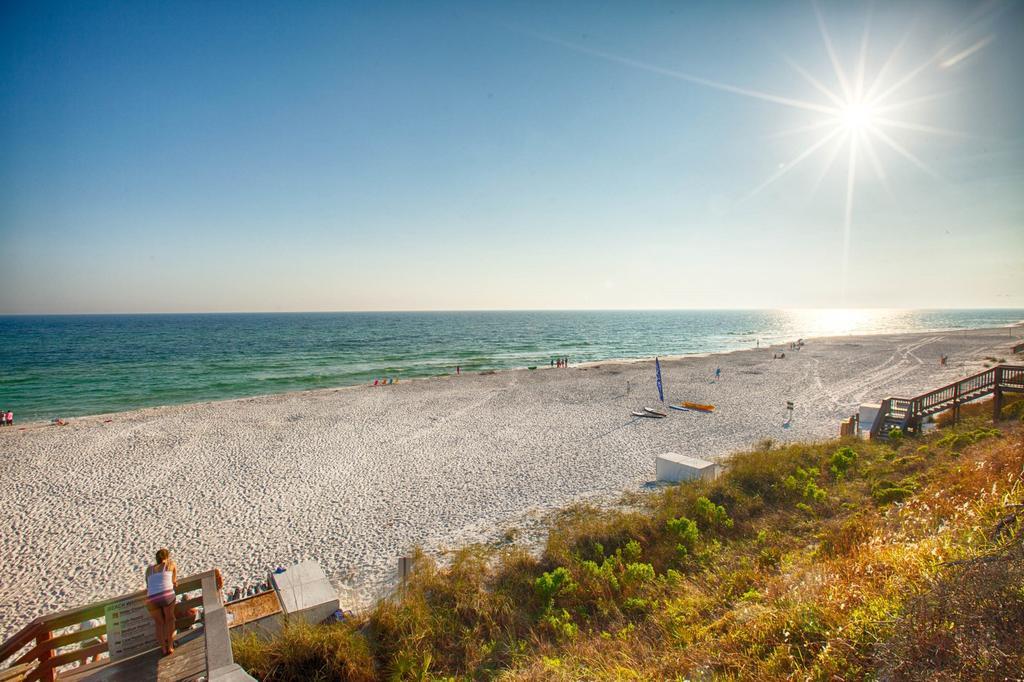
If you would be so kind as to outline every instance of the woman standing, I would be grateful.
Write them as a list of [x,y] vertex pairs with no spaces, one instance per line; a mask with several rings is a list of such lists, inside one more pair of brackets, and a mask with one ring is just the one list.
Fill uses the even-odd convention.
[[174,613],[176,598],[175,589],[177,585],[176,565],[170,558],[169,550],[161,547],[156,554],[156,563],[146,569],[147,604],[155,623],[156,637],[165,656],[174,652],[175,617]]

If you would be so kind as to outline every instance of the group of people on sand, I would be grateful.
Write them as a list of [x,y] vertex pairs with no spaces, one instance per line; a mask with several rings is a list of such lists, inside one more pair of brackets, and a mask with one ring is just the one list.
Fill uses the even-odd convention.
[[380,378],[374,380],[373,386],[378,386],[391,385],[398,382],[393,378]]
[[6,411],[0,409],[0,426],[13,426],[14,419],[13,411],[8,410]]
[[[806,345],[803,339],[798,339],[797,341],[789,343],[789,350],[794,351],[799,351],[802,347]],[[773,353],[773,359],[785,359],[786,357],[785,351],[780,353]]]
[[551,360],[551,367],[563,368],[568,367],[569,361],[569,357],[560,357]]

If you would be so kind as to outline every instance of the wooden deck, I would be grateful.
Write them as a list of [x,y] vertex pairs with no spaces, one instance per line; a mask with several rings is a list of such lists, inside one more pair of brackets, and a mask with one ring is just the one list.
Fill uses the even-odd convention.
[[133,682],[145,680],[155,680],[161,682],[191,682],[207,676],[205,637],[200,629],[190,631],[176,641],[176,647],[173,655],[165,656],[157,649],[112,663],[108,660],[100,661],[59,674],[57,679],[61,681],[87,682]]

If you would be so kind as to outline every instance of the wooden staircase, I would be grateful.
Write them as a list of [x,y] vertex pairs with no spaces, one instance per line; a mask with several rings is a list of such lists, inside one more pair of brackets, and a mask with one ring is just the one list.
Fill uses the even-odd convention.
[[885,398],[870,431],[871,438],[886,438],[891,428],[898,427],[905,433],[918,433],[926,417],[952,409],[954,413],[954,419],[958,418],[960,405],[994,394],[993,409],[993,419],[998,421],[1004,392],[1024,392],[1024,365],[1000,365],[913,398]]

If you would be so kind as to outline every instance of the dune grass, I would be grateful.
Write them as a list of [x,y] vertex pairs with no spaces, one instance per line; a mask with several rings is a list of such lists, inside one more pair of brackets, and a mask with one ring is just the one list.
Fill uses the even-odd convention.
[[768,442],[731,458],[728,471],[715,482],[685,484],[631,497],[628,511],[579,506],[564,510],[552,523],[545,550],[538,557],[516,548],[466,547],[442,568],[422,554],[406,590],[348,624],[328,626],[291,625],[276,639],[235,638],[235,659],[259,679],[506,679],[905,679],[1016,678],[1024,668],[1024,480],[1024,400],[1003,410],[1013,420],[993,426],[984,405],[963,410],[961,421],[923,437],[882,444],[851,439],[777,447]]

